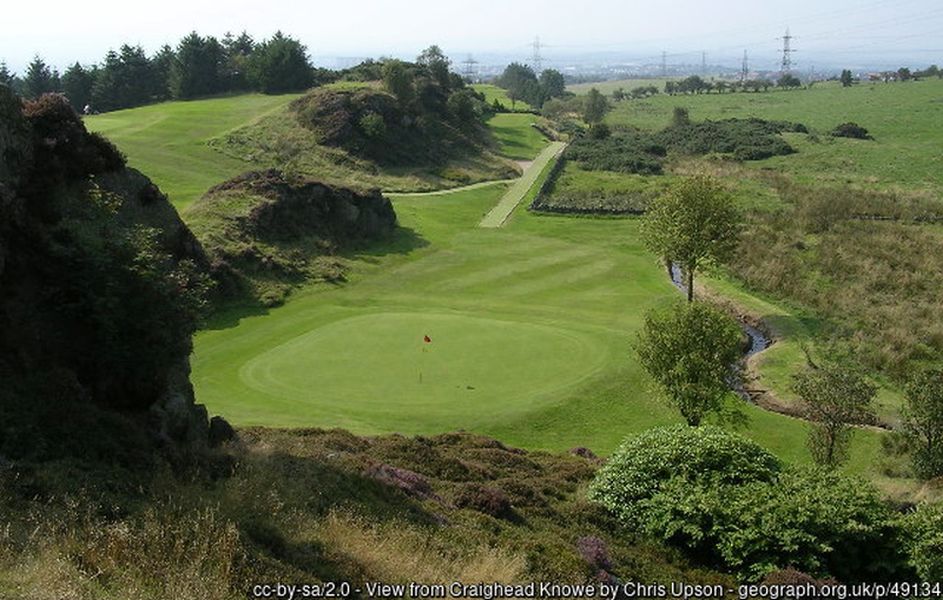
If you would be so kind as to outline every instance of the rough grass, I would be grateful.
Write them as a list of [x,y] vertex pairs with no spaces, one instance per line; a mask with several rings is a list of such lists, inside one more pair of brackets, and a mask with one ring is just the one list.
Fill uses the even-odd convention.
[[[11,600],[33,600],[40,598],[156,600],[165,598],[227,600],[246,597],[255,583],[347,581],[358,587],[369,581],[441,583],[495,581],[512,584],[533,581],[583,582],[599,572],[581,556],[578,540],[591,535],[609,550],[609,571],[618,577],[652,581],[730,582],[725,576],[696,569],[666,548],[624,530],[600,508],[585,501],[582,490],[594,474],[596,462],[583,457],[522,452],[490,439],[457,433],[431,438],[358,438],[344,431],[308,430],[243,430],[241,442],[216,455],[217,468],[183,477],[158,475],[139,493],[110,493],[101,487],[99,501],[74,489],[72,482],[36,465],[43,487],[23,485],[7,471],[0,494],[0,595]],[[508,497],[511,512],[498,518],[471,508],[459,508],[456,499],[466,488],[482,486]],[[409,473],[424,482],[432,492],[421,497],[372,478],[376,464]]]
[[[798,151],[794,155],[775,157],[751,166],[757,169],[771,168],[794,176],[798,181],[807,183],[852,184],[857,186],[927,190],[938,194],[943,182],[943,171],[937,146],[943,134],[943,81],[935,78],[922,81],[894,84],[863,84],[844,89],[837,83],[816,84],[813,88],[787,92],[708,94],[692,96],[668,96],[663,94],[649,99],[619,103],[607,117],[607,123],[631,125],[654,131],[669,125],[674,107],[687,108],[693,121],[754,117],[769,120],[786,120],[806,124],[814,135],[785,134],[785,139]],[[831,137],[826,134],[840,124],[853,121],[868,129],[875,141]]]

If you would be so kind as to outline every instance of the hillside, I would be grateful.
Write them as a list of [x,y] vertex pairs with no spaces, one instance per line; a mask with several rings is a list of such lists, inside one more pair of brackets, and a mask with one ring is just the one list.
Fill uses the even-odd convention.
[[250,298],[268,306],[281,303],[292,287],[319,281],[340,282],[346,278],[347,266],[340,255],[392,237],[396,228],[396,216],[389,201],[377,192],[361,193],[343,188],[335,188],[316,182],[287,177],[277,170],[247,173],[213,187],[188,210],[187,215],[190,228],[201,242],[220,277],[227,281],[226,300]]
[[[440,116],[429,115],[419,119],[401,111],[391,95],[366,86],[344,89],[333,87],[314,90],[276,113],[263,117],[257,122],[225,133],[210,141],[211,147],[226,155],[254,165],[278,168],[297,175],[316,178],[331,183],[362,188],[378,187],[390,191],[424,191],[475,183],[486,180],[513,177],[516,172],[512,164],[494,154],[488,134],[482,125],[472,125],[470,129],[459,129]],[[370,115],[377,121],[367,131],[364,119]]]

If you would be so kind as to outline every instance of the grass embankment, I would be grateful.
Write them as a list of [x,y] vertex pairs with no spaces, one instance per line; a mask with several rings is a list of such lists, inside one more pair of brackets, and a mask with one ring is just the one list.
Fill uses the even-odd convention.
[[503,105],[506,110],[517,112],[528,112],[533,110],[532,106],[522,100],[518,100],[513,103],[507,93],[507,90],[492,84],[472,84],[470,87],[476,91],[484,94],[486,102],[491,106],[496,99],[499,104]]
[[104,134],[127,156],[129,165],[143,172],[155,182],[179,210],[183,210],[212,186],[250,169],[251,165],[243,161],[220,154],[209,145],[210,141],[221,134],[250,124],[273,112],[279,111],[299,95],[270,96],[258,94],[179,102],[169,102],[86,117],[85,122],[89,130]]
[[[361,188],[377,187],[393,191],[426,191],[509,177],[514,174],[513,165],[487,152],[451,161],[446,165],[424,168],[382,167],[340,149],[319,145],[288,111],[288,105],[301,94],[270,96],[253,94],[182,102],[169,102],[87,117],[85,121],[90,130],[102,133],[114,142],[129,159],[129,165],[148,174],[182,213],[214,185],[250,170],[275,167],[337,185]],[[542,135],[529,125],[536,117],[528,114],[501,114],[489,124],[494,133],[498,152],[513,160],[531,160],[542,147]],[[357,83],[339,89],[359,89],[371,86]]]

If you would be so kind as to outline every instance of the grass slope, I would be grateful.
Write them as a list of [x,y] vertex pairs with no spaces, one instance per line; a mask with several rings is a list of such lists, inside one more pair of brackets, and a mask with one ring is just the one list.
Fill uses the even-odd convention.
[[127,156],[129,165],[147,174],[169,198],[180,211],[203,194],[209,187],[248,170],[249,166],[243,161],[222,155],[208,145],[209,141],[224,133],[247,125],[268,114],[284,107],[298,95],[269,96],[257,94],[179,102],[169,102],[85,117],[86,126],[91,130],[105,134]]
[[[508,110],[512,110],[512,102],[505,89],[492,84],[474,84],[469,86],[476,91],[484,94],[487,104],[492,105],[496,99],[501,104]],[[533,110],[532,106],[521,100],[519,100],[514,103],[513,111],[520,112],[524,112]]]
[[[380,169],[372,162],[356,158],[343,151],[314,144],[285,112],[287,105],[300,94],[273,96],[251,94],[180,102],[169,102],[85,117],[88,129],[105,134],[128,158],[129,165],[149,175],[182,213],[212,186],[249,170],[277,166],[338,185],[361,187],[379,187],[386,190],[427,191],[490,179],[502,179],[513,173],[513,167],[489,154],[458,161],[428,172],[405,168]],[[529,114],[499,114],[488,123],[495,135],[496,150],[506,158],[517,160],[532,160],[544,146],[545,138],[530,125],[537,118]]]

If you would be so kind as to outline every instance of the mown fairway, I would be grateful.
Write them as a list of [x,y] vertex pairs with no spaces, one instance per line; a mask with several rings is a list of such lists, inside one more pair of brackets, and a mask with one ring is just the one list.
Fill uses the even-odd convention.
[[[580,444],[607,453],[627,434],[679,419],[653,395],[633,356],[632,341],[647,308],[680,298],[656,262],[639,245],[637,220],[603,220],[533,216],[519,207],[505,228],[483,230],[477,224],[505,192],[506,183],[442,195],[398,196],[393,202],[406,233],[388,246],[359,255],[355,280],[339,288],[314,287],[297,294],[283,307],[255,316],[222,315],[196,338],[193,379],[199,400],[239,425],[343,427],[362,434],[390,433],[425,434],[461,429],[492,435],[507,443],[532,448],[563,450]],[[745,432],[790,461],[807,461],[804,423],[743,405],[748,420]],[[857,439],[851,470],[866,472],[878,451],[877,436],[862,433]]]

